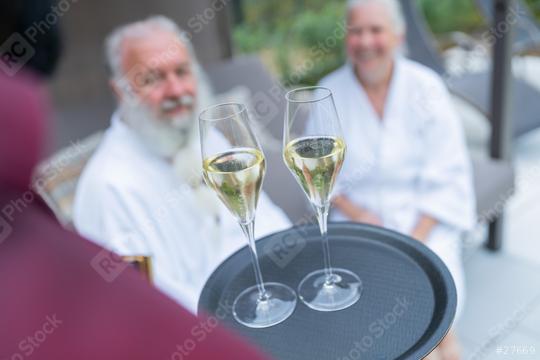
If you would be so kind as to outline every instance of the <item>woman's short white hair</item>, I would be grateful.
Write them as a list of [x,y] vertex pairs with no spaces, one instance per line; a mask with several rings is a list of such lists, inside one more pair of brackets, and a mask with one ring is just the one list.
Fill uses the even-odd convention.
[[151,16],[146,19],[121,26],[112,31],[105,41],[105,50],[107,62],[113,79],[120,79],[124,74],[124,69],[122,69],[122,56],[123,44],[127,39],[144,37],[149,35],[156,30],[161,30],[177,34],[180,41],[186,48],[193,65],[197,68],[199,67],[193,48],[190,41],[190,36],[176,25],[174,21],[164,16],[159,15],[157,16]]
[[383,5],[387,10],[395,30],[398,35],[403,35],[406,30],[406,24],[401,6],[398,0],[348,0],[347,5],[347,13],[349,13],[354,9],[359,6],[370,3],[374,3]]

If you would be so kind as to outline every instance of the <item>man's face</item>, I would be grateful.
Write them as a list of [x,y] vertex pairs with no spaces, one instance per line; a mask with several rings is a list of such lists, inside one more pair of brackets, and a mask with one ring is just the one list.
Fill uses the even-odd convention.
[[154,113],[155,117],[169,122],[176,118],[182,118],[190,114],[193,110],[197,87],[195,77],[192,71],[190,58],[187,49],[180,41],[177,34],[157,29],[153,34],[138,38],[129,39],[123,44],[122,61],[122,67],[125,77],[137,99]]
[[387,72],[391,70],[391,66],[394,54],[402,40],[402,36],[398,35],[393,25],[388,11],[383,5],[375,3],[366,3],[351,10],[348,15],[348,29],[346,37],[346,45],[348,57],[353,64],[359,77],[363,80],[370,82],[376,82],[388,76]]

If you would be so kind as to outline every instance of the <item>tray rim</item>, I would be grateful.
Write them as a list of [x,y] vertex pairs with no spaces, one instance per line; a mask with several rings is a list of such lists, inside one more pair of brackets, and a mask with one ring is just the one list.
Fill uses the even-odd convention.
[[[457,308],[457,292],[453,278],[447,267],[439,256],[432,250],[422,242],[402,233],[389,229],[378,226],[367,224],[348,221],[328,221],[328,228],[329,233],[332,229],[345,227],[355,229],[388,237],[389,241],[399,241],[410,247],[421,254],[432,263],[433,267],[437,268],[448,297],[443,315],[439,325],[426,341],[415,350],[409,353],[412,348],[397,359],[420,359],[428,355],[432,350],[436,348],[452,327]],[[213,294],[208,285],[213,282],[217,282],[215,278],[222,275],[219,270],[228,262],[235,257],[241,256],[240,252],[249,251],[247,243],[221,262],[207,279],[199,297],[197,308],[197,316],[205,316],[208,312],[203,304],[209,303],[210,298]],[[295,225],[283,230],[269,234],[256,240],[257,244],[268,239],[293,230],[303,228],[306,232],[315,231],[319,231],[318,224],[311,224]],[[412,257],[402,249],[394,246],[398,250],[407,257]],[[425,271],[424,267],[419,265],[417,259],[413,259],[421,268]],[[431,280],[432,276],[427,275]]]

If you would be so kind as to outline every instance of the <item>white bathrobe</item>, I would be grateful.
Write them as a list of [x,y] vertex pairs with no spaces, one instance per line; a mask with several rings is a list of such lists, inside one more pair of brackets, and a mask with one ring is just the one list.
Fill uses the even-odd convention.
[[[463,232],[472,228],[475,222],[475,201],[470,164],[459,119],[452,106],[449,94],[439,76],[429,69],[418,63],[399,57],[395,62],[382,120],[377,115],[350,64],[345,65],[323,79],[319,84],[332,90],[347,146],[346,158],[336,186],[336,193],[344,195],[354,203],[373,212],[382,219],[384,226],[410,235],[422,214],[432,216],[439,222],[429,235],[427,245],[439,255],[448,267],[454,278],[458,292],[458,313],[461,308],[464,295],[464,284],[461,257],[461,236]],[[345,215],[336,210],[332,214],[332,220],[346,220]]]
[[[157,287],[188,309],[195,313],[199,296],[206,279],[220,263],[235,251],[248,243],[238,224],[224,206],[220,205],[219,221],[200,203],[191,187],[178,177],[170,163],[151,152],[134,132],[115,115],[103,141],[85,169],[78,185],[74,206],[74,223],[77,230],[84,236],[121,255],[148,255],[152,256],[154,281]],[[267,195],[261,193],[256,220],[256,236],[260,237],[289,227],[290,223],[285,214],[271,202]]]

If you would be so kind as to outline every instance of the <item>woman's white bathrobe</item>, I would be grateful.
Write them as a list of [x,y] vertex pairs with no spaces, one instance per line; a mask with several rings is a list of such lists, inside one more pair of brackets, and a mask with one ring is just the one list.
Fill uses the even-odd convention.
[[[459,119],[452,105],[448,91],[439,76],[429,69],[420,64],[397,56],[394,67],[384,111],[384,119],[379,118],[354,73],[352,65],[347,64],[323,79],[319,84],[332,90],[347,146],[346,159],[336,186],[336,193],[345,195],[354,203],[368,209],[382,219],[384,226],[410,235],[421,215],[426,214],[437,219],[439,223],[429,235],[427,245],[439,255],[448,267],[454,278],[458,292],[458,314],[464,299],[464,283],[461,256],[461,237],[464,231],[471,229],[475,222],[475,201],[470,164]],[[336,210],[332,214],[332,220],[346,220],[345,215]]]

